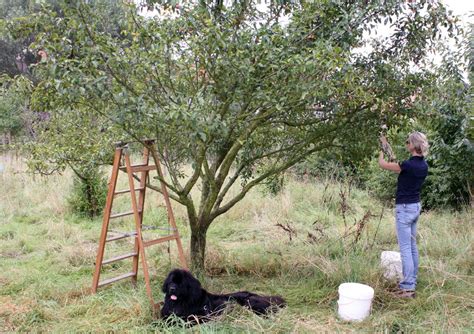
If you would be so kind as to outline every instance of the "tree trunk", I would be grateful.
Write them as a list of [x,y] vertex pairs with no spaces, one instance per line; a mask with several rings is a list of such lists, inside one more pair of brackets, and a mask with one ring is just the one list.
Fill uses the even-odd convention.
[[191,271],[195,274],[203,273],[205,268],[205,261],[206,239],[206,235],[209,224],[195,224],[197,225],[191,228],[191,253],[190,251],[191,259]]

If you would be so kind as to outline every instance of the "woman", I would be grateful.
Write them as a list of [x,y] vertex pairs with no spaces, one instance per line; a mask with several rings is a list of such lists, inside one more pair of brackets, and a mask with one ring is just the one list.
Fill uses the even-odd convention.
[[[402,298],[414,298],[417,279],[417,275],[419,263],[419,257],[416,242],[416,236],[417,222],[421,211],[420,198],[420,193],[421,187],[428,173],[428,166],[424,158],[429,147],[426,136],[422,133],[418,132],[411,133],[406,141],[406,148],[411,153],[411,158],[400,163],[385,162],[382,150],[379,155],[379,166],[384,169],[399,173],[397,185],[396,200],[396,224],[397,236],[401,255],[403,275],[403,279],[399,284],[400,289],[395,295]],[[388,143],[386,139],[383,135],[380,139],[383,145]]]

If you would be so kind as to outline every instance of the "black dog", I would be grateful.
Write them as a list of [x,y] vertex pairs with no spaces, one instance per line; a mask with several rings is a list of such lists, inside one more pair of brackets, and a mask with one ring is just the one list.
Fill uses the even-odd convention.
[[165,299],[163,307],[161,311],[161,317],[165,320],[173,314],[182,319],[193,324],[210,320],[214,316],[220,315],[231,301],[234,301],[241,305],[249,308],[255,313],[259,315],[264,315],[286,305],[285,300],[279,296],[263,296],[253,293],[245,291],[219,295],[210,293],[201,287],[200,282],[189,272],[184,270],[176,269],[169,273],[163,284],[162,290],[165,294]]

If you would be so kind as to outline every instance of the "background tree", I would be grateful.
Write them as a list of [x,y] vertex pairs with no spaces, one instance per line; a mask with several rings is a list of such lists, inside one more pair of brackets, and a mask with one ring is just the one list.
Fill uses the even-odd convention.
[[[12,136],[25,136],[28,144],[22,148],[32,156],[29,163],[34,170],[46,174],[62,170],[67,166],[73,170],[75,175],[72,193],[68,202],[74,212],[91,217],[98,216],[102,211],[107,185],[99,166],[108,163],[110,154],[105,152],[106,148],[90,145],[91,141],[90,136],[97,136],[93,131],[83,131],[89,128],[96,129],[100,119],[77,112],[73,118],[70,114],[66,122],[58,122],[57,114],[53,114],[48,110],[36,110],[30,107],[30,92],[40,81],[32,74],[39,61],[46,61],[48,55],[42,47],[29,47],[41,31],[36,29],[21,33],[15,32],[9,25],[13,19],[17,24],[26,23],[40,11],[44,5],[43,1],[27,0],[8,0],[0,5],[0,72],[4,73],[0,95],[0,133],[6,133],[4,142],[10,143]],[[92,10],[97,10],[102,13],[101,29],[115,37],[119,37],[120,26],[118,22],[123,16],[123,7],[120,2],[95,1],[90,4]],[[59,1],[47,1],[49,11],[57,20],[65,16]],[[86,157],[71,149],[76,146],[87,152]],[[9,77],[17,77],[16,82],[7,79]],[[75,54],[71,53],[68,57],[73,58]],[[39,56],[42,51],[46,57]],[[74,39],[68,42],[74,43]],[[51,146],[57,149],[51,150]]]
[[[422,190],[422,200],[424,209],[444,209],[448,208],[460,210],[466,206],[473,203],[474,163],[473,133],[472,82],[472,64],[474,59],[471,45],[473,36],[472,31],[464,34],[455,48],[447,48],[440,63],[432,65],[433,71],[423,90],[415,99],[412,107],[417,117],[410,120],[407,126],[393,127],[389,133],[391,142],[397,156],[400,161],[408,158],[404,143],[407,136],[411,131],[418,130],[427,134],[431,147],[426,158],[429,165],[429,173]],[[396,177],[391,172],[381,172],[376,160],[371,159],[365,168],[355,170],[363,184],[382,200],[392,201],[395,195],[396,185]],[[463,68],[467,68],[467,78],[464,72]],[[459,66],[464,63],[469,66]]]
[[[464,41],[459,47],[459,51],[447,55],[440,66],[435,84],[431,93],[433,97],[430,101],[425,101],[424,106],[430,116],[422,122],[431,136],[431,146],[427,161],[430,165],[430,176],[423,190],[423,195],[427,208],[448,206],[458,209],[473,202],[474,190],[474,135],[473,131],[474,111],[472,98],[473,88],[472,83],[474,72],[474,25],[471,24],[470,31],[466,32]],[[463,60],[467,62],[467,79],[457,66]]]
[[18,111],[22,108],[23,101],[16,96],[11,89],[10,91],[5,85],[0,88],[0,134],[3,134],[4,137],[1,144],[10,144],[12,136],[20,132],[22,128],[22,124],[21,115]]
[[20,17],[32,12],[33,10],[29,1],[11,0],[0,2],[0,133],[3,137],[2,144],[11,144],[12,138],[25,132],[25,115],[29,114],[28,110],[27,101],[22,96],[17,94],[15,87],[10,88],[11,83],[9,79],[22,73],[27,74],[29,65],[36,62],[36,56],[28,50],[28,46],[32,41],[31,36],[23,36],[19,39],[15,39],[10,35],[7,24],[8,20],[13,18]]
[[[77,120],[78,112],[91,121],[88,131],[95,134],[82,139],[83,128],[68,134],[93,147],[119,129],[121,139],[157,138],[159,153],[169,172],[166,182],[172,199],[186,207],[191,231],[191,259],[194,270],[203,270],[207,231],[212,222],[235,205],[255,186],[275,177],[314,152],[342,147],[354,155],[364,155],[373,150],[382,120],[389,125],[402,123],[413,114],[409,97],[425,84],[426,76],[423,60],[441,34],[440,26],[445,26],[452,30],[454,23],[440,2],[420,2],[409,4],[394,1],[381,7],[378,1],[324,1],[275,3],[268,11],[259,12],[252,1],[231,3],[201,1],[196,5],[180,7],[177,15],[145,20],[131,5],[120,23],[119,36],[103,29],[104,18],[102,13],[85,4],[64,7],[64,18],[59,18],[51,12],[44,12],[16,27],[18,35],[40,30],[35,46],[48,50],[49,61],[36,67],[34,74],[42,80],[32,89],[32,102],[38,110],[47,110],[59,125]],[[364,33],[383,21],[392,24],[393,34],[376,44],[366,56],[353,51],[362,45]],[[45,145],[45,152],[68,149],[86,152],[72,140],[58,145]],[[287,25],[279,24],[285,12],[290,18]],[[191,165],[191,173],[185,173],[184,165]],[[421,70],[413,71],[413,64],[418,64]]]

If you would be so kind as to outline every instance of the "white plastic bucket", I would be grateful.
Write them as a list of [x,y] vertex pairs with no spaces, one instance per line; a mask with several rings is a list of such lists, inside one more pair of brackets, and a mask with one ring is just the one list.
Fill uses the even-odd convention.
[[348,321],[361,321],[367,317],[370,313],[372,301],[374,294],[374,289],[370,286],[358,283],[342,283],[339,287],[338,313],[341,319]]
[[391,251],[383,251],[381,254],[381,266],[383,269],[383,275],[386,279],[391,280],[403,280],[402,267],[401,256],[399,252]]

